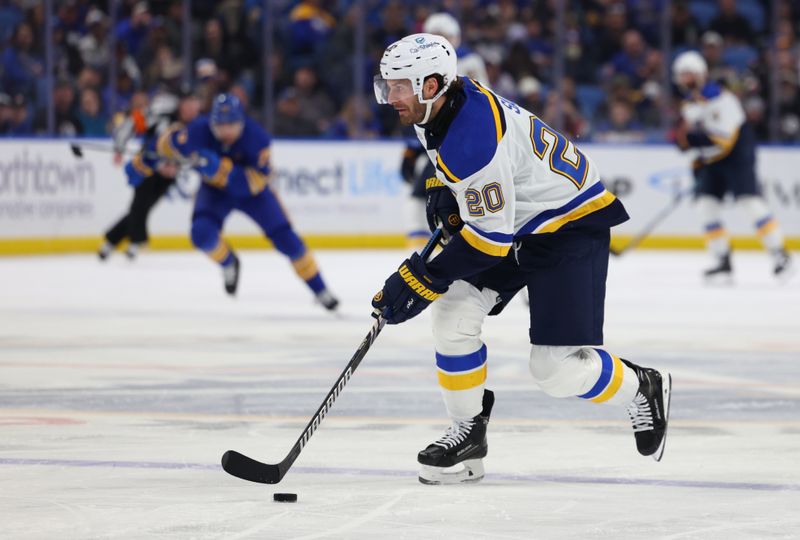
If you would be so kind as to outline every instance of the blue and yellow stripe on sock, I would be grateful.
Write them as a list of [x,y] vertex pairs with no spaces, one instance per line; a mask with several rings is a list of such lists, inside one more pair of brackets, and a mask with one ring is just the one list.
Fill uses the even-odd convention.
[[607,401],[613,397],[619,390],[622,385],[624,374],[624,366],[619,358],[601,349],[594,348],[600,357],[602,362],[602,367],[600,377],[593,387],[585,394],[578,396],[580,398],[590,400],[596,403],[602,403]]
[[777,229],[777,221],[770,215],[769,215],[759,220],[755,224],[758,236],[764,236]]
[[436,352],[439,385],[445,390],[466,390],[477,387],[485,383],[487,372],[486,360],[487,356],[487,349],[484,344],[478,351],[465,355],[446,355]]
[[718,238],[724,237],[726,235],[726,231],[723,226],[721,222],[714,222],[706,225],[705,228],[705,238],[708,240],[712,240]]

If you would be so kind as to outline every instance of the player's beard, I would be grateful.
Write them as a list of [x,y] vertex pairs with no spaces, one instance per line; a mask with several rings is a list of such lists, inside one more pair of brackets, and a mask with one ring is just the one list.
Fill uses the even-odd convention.
[[401,115],[401,111],[397,111],[401,125],[406,126],[410,126],[418,123],[422,121],[425,115],[426,106],[417,101],[412,103],[409,107],[404,108]]

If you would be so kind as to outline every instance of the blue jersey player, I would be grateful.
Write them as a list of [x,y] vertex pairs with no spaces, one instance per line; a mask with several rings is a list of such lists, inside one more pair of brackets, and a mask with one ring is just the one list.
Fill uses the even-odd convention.
[[173,129],[162,135],[157,142],[157,153],[168,158],[191,161],[203,180],[196,197],[191,226],[192,243],[222,267],[226,292],[234,295],[238,284],[240,264],[239,259],[220,234],[225,218],[234,210],[239,210],[255,221],[276,248],[290,259],[297,275],[304,280],[321,304],[329,310],[334,310],[339,302],[328,290],[312,255],[294,230],[283,207],[269,184],[270,176],[270,136],[255,121],[246,116],[240,100],[232,94],[221,94],[215,97],[209,117],[199,117],[183,129]]
[[[427,210],[431,221],[440,221],[450,237],[438,256],[426,262],[416,253],[404,261],[372,300],[390,325],[404,322],[431,305],[437,377],[452,424],[442,437],[418,453],[421,482],[431,484],[480,481],[484,474],[482,462],[488,451],[486,433],[494,396],[486,387],[488,352],[481,335],[485,317],[497,314],[524,287],[530,294],[530,372],[545,394],[560,398],[573,397],[628,408],[639,453],[660,460],[664,451],[672,383],[669,373],[638,365],[614,355],[603,343],[604,299],[611,227],[629,218],[621,202],[603,186],[597,167],[587,155],[536,116],[472,80],[456,76],[456,55],[449,41],[431,34],[414,34],[391,45],[384,54],[375,83],[376,100],[393,106],[403,125],[412,125],[436,170],[436,177],[427,182]],[[447,470],[460,463],[461,471]]]

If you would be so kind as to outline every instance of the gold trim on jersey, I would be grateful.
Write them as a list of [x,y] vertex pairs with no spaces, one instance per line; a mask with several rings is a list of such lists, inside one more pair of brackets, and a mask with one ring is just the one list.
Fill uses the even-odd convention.
[[607,207],[617,199],[611,192],[604,190],[602,194],[555,220],[548,223],[534,232],[537,233],[544,233],[555,232],[568,222],[574,221],[603,208]]
[[217,170],[212,177],[206,177],[206,183],[214,187],[222,189],[227,185],[230,174],[233,168],[233,161],[228,157],[222,157],[220,160],[220,164]]
[[487,97],[494,119],[496,131],[496,141],[499,143],[504,133],[501,117],[502,113],[499,109],[495,98],[489,91],[485,89],[473,79],[473,82],[478,90]]
[[511,245],[506,245],[496,244],[480,236],[469,227],[465,226],[460,232],[463,239],[473,248],[481,252],[492,256],[503,257],[507,255],[510,250]]
[[709,138],[714,144],[720,148],[720,153],[703,160],[703,164],[707,164],[722,160],[730,154],[739,138],[740,130],[738,127],[734,133],[727,137],[718,136],[709,134]]
[[150,176],[154,173],[153,169],[145,164],[141,153],[138,153],[132,160],[132,165],[135,170],[141,174],[146,177]]
[[172,135],[180,131],[179,126],[174,126],[169,128],[157,139],[156,150],[158,154],[164,157],[177,160],[184,157],[172,143]]
[[245,167],[245,174],[251,193],[254,195],[261,193],[266,187],[271,177],[251,167]]
[[437,152],[437,163],[440,169],[445,175],[446,179],[453,183],[461,182],[461,179],[455,176],[447,167],[444,163],[441,158],[441,154]]

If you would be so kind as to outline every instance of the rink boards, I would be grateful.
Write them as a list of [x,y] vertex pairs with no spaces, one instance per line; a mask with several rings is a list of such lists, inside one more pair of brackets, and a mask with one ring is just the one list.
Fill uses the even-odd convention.
[[[276,140],[272,151],[274,171],[273,188],[278,192],[295,225],[313,247],[401,247],[414,209],[409,207],[409,189],[398,173],[404,143],[396,141],[318,141]],[[132,195],[121,168],[114,166],[110,154],[86,149],[82,158],[74,156],[66,140],[32,139],[0,142],[0,254],[37,253],[96,250],[101,234],[125,212]],[[615,240],[621,244],[641,230],[658,212],[670,205],[675,194],[692,187],[687,159],[671,146],[591,145],[580,145],[600,167],[606,185],[624,201],[632,219],[615,230]],[[764,147],[759,150],[758,171],[764,194],[788,236],[790,248],[800,248],[800,147]],[[176,196],[160,203],[149,219],[152,248],[182,249],[191,247],[188,236],[192,199]],[[687,197],[642,246],[669,248],[702,247],[702,224]],[[226,223],[226,234],[237,247],[259,247],[268,245],[253,224],[241,215],[232,215]],[[749,218],[728,207],[724,217],[738,247],[758,247]],[[92,144],[111,144],[97,139]]]

